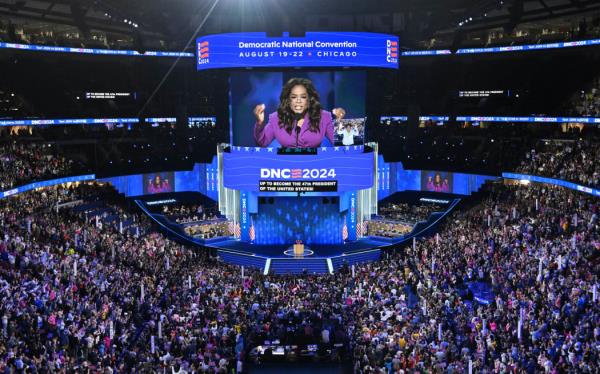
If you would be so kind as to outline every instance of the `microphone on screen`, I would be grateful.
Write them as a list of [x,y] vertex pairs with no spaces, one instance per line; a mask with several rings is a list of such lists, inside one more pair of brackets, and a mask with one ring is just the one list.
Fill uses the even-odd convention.
[[301,126],[299,126],[297,125],[298,121],[302,120],[304,118],[304,114],[300,113],[294,113],[294,120],[296,123],[295,130],[296,128],[296,133],[299,134],[301,130]]

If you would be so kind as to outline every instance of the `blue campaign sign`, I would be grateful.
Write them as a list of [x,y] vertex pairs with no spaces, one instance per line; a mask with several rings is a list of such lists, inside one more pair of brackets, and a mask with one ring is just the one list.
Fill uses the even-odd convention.
[[119,50],[107,49],[85,48],[78,48],[55,46],[49,46],[28,44],[8,43],[0,43],[0,49],[14,49],[31,51],[48,52],[73,53],[80,54],[106,55],[125,56],[168,57],[176,57],[189,58],[193,57],[193,53],[185,52],[161,51],[147,51],[142,53],[132,50]]
[[600,118],[588,117],[542,117],[520,116],[458,116],[455,121],[464,122],[516,122],[539,123],[577,123],[600,124]]
[[422,121],[449,121],[450,116],[419,116],[419,120]]
[[87,174],[89,175],[84,175],[67,177],[49,180],[37,182],[32,183],[17,187],[10,190],[0,192],[0,199],[35,189],[40,188],[52,186],[65,183],[74,182],[89,181],[95,179],[95,174]]
[[489,53],[511,52],[520,51],[526,51],[550,49],[555,49],[575,47],[600,45],[600,39],[594,39],[590,40],[584,40],[568,42],[562,42],[539,44],[509,46],[477,48],[458,49],[455,54],[466,54]]
[[233,33],[209,35],[197,38],[196,42],[197,50],[197,70],[220,68],[275,67],[363,67],[398,68],[399,44],[398,37],[393,35],[373,33],[347,32],[307,32],[304,37],[290,37],[286,34],[282,37],[267,37],[266,33],[255,32],[251,33]]
[[446,55],[450,55],[453,53],[449,50],[415,50],[413,51],[406,51],[402,52],[401,56],[429,56]]
[[[374,182],[374,154],[370,152],[367,153],[356,151],[352,145],[347,147],[324,147],[319,149],[317,155],[277,155],[277,148],[236,147],[223,155],[223,182],[225,187],[238,190],[251,191],[261,191],[261,181],[295,183],[309,183],[318,187],[336,187],[330,192],[350,191],[371,188]],[[263,188],[262,192],[271,192]],[[284,184],[278,183],[273,186],[279,186]]]

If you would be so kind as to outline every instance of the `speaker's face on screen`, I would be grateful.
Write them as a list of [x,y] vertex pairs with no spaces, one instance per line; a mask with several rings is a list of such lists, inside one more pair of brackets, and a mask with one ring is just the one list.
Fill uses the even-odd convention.
[[309,100],[308,93],[306,89],[303,85],[297,85],[292,88],[290,95],[290,103],[291,109],[294,113],[299,114],[303,114],[308,110],[308,106]]

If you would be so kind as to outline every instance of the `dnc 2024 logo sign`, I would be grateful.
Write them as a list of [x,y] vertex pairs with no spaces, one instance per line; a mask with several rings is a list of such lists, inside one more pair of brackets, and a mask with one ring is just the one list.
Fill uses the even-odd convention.
[[327,179],[336,177],[336,173],[334,168],[324,169],[326,168],[318,169],[304,169],[296,168],[298,169],[278,168],[260,168],[260,178],[285,179]]
[[386,42],[386,61],[390,63],[397,63],[398,61],[398,42],[393,40],[388,39]]
[[209,56],[209,42],[207,41],[203,41],[198,44],[198,64],[206,64],[210,63]]

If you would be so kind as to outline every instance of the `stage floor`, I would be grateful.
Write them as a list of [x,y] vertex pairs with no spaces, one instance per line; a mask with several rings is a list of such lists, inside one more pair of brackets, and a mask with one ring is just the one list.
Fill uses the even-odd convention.
[[[336,256],[381,248],[390,245],[390,242],[379,241],[371,239],[362,239],[337,245],[312,245],[308,246],[311,251],[314,251],[314,254],[305,258],[324,258]],[[219,249],[240,252],[246,254],[254,254],[260,256],[271,258],[292,258],[283,253],[292,245],[256,245],[238,240],[230,240],[232,239],[206,244],[206,246]]]

